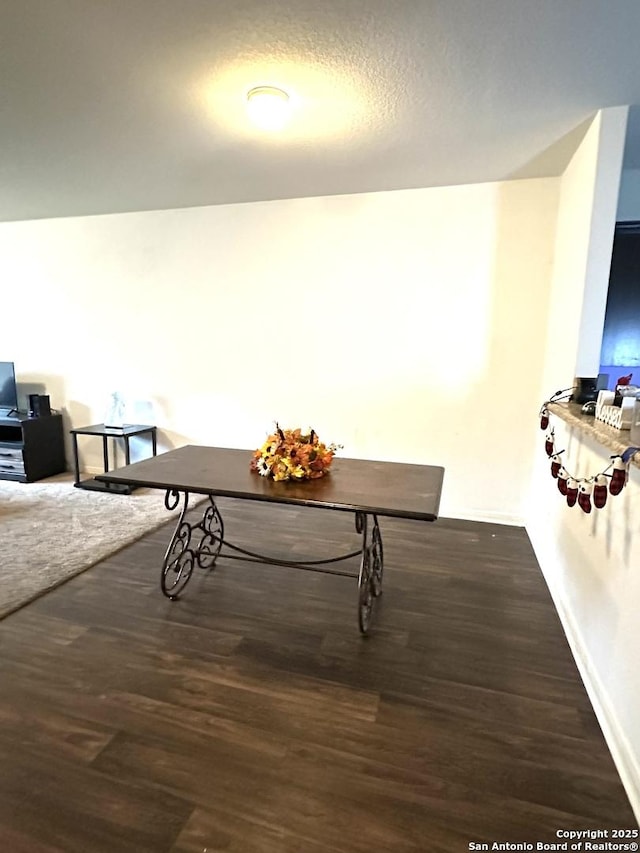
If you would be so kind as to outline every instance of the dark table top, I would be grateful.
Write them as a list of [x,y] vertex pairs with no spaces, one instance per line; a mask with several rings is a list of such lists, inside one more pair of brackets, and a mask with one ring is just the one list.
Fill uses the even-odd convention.
[[127,424],[120,426],[107,426],[104,423],[69,429],[71,434],[109,436],[120,437],[127,436],[131,436],[155,430],[157,428],[151,425]]
[[177,490],[200,494],[349,511],[360,511],[432,522],[437,518],[445,469],[435,466],[341,458],[334,458],[329,475],[315,480],[275,482],[249,470],[253,451],[188,445],[95,477],[107,483],[123,483],[135,486]]

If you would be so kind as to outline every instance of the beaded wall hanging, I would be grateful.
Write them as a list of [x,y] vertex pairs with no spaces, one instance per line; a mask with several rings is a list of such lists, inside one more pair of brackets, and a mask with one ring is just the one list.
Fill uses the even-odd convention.
[[545,451],[551,463],[550,467],[551,475],[557,482],[558,491],[566,498],[567,505],[571,507],[577,504],[586,513],[590,513],[593,506],[599,510],[606,505],[608,495],[616,496],[622,491],[627,482],[630,459],[640,448],[636,447],[629,447],[621,454],[611,455],[609,464],[601,471],[586,477],[577,477],[570,473],[562,458],[565,450],[556,451],[554,427],[550,427],[549,403],[566,402],[571,399],[574,387],[555,392],[540,408],[540,428],[545,431]]

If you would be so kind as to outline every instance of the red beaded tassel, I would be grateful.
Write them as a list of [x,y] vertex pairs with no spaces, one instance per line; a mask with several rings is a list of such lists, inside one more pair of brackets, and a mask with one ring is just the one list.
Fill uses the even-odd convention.
[[567,484],[569,476],[565,468],[561,466],[558,472],[557,483],[558,489],[563,496],[567,496]]
[[590,513],[592,508],[591,500],[591,496],[593,488],[593,483],[586,481],[580,483],[578,490],[578,504],[585,513]]
[[625,485],[627,477],[627,465],[624,461],[621,456],[615,456],[613,464],[613,471],[609,485],[609,492],[613,495],[617,495],[621,492]]
[[607,478],[605,474],[602,473],[596,476],[593,488],[593,503],[596,508],[599,509],[603,508],[606,504],[608,491],[607,490]]

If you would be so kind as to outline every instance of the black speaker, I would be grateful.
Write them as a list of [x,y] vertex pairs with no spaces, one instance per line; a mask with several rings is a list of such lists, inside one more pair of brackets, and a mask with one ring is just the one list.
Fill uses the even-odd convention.
[[51,415],[50,399],[49,395],[31,394],[29,396],[29,417],[39,417]]
[[598,395],[597,382],[597,377],[580,377],[576,379],[577,386],[576,393],[572,396],[573,401],[579,403],[583,404],[590,401],[595,401]]

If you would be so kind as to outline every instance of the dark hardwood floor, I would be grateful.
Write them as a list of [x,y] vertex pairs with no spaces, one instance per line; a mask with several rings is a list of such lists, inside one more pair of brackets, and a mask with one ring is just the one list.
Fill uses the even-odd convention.
[[[197,571],[181,601],[172,604],[159,593],[159,565],[172,528],[166,526],[0,622],[0,851],[8,853],[214,853],[450,853],[469,850],[470,842],[557,842],[556,830],[634,828],[637,824],[592,711],[525,533],[521,529],[442,519],[434,524],[381,519],[385,551],[385,585],[369,638],[362,638],[357,629],[355,580],[221,559],[214,573]],[[358,544],[350,514],[220,502],[230,540],[285,557],[298,559],[336,553]]]

